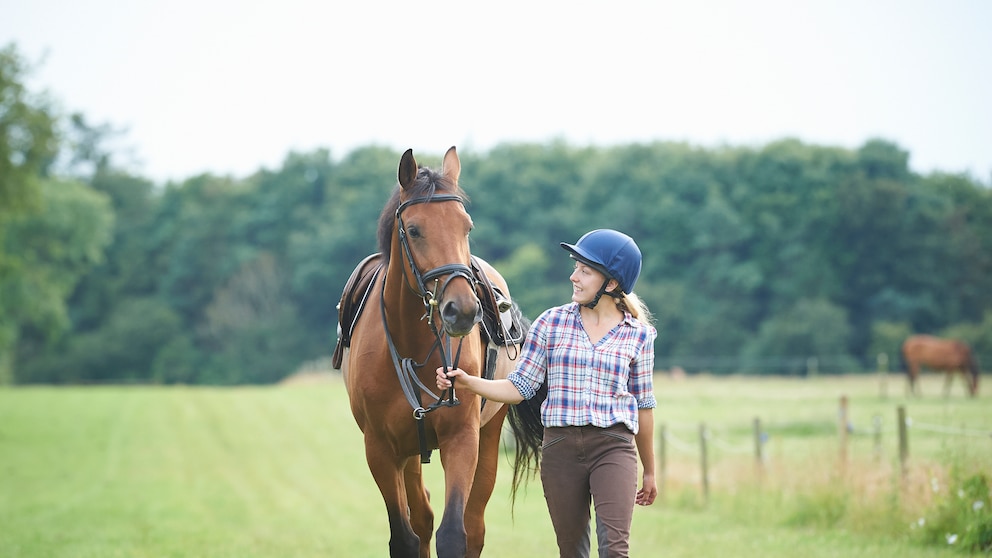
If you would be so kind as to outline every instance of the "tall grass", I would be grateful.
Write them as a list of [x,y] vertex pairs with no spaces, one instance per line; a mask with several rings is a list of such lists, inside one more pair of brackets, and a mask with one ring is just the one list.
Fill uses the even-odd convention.
[[[353,422],[341,382],[335,380],[310,386],[219,389],[174,387],[9,388],[0,390],[0,555],[7,557],[256,556],[385,556],[388,533],[381,500],[366,466],[361,434]],[[809,380],[692,377],[680,383],[658,375],[656,420],[683,446],[667,445],[667,465],[662,498],[652,507],[636,509],[631,544],[633,556],[865,556],[937,556],[968,541],[964,530],[952,544],[941,531],[961,525],[981,534],[990,506],[974,510],[980,472],[992,470],[992,443],[974,432],[992,429],[987,399],[943,398],[936,378],[924,383],[924,397],[908,400],[893,376],[883,398],[876,376]],[[557,552],[539,481],[532,481],[519,496],[511,519],[509,494],[510,462],[503,461],[487,514],[487,557],[556,556]],[[950,435],[912,429],[907,475],[900,474],[894,423],[897,405],[905,405],[916,423],[966,430],[970,435]],[[837,399],[848,395],[852,428],[847,462],[838,462]],[[703,499],[697,448],[700,422],[710,430],[710,499]],[[424,470],[439,518],[443,507],[443,471],[438,458]],[[748,450],[753,418],[760,418],[768,437],[760,467]],[[870,427],[875,414],[884,418],[880,448]]]

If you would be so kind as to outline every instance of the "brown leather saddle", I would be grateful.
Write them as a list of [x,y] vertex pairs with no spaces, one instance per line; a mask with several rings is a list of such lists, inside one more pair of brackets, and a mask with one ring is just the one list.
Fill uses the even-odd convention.
[[[483,308],[482,333],[483,339],[489,346],[489,355],[487,359],[486,375],[491,374],[495,359],[495,349],[511,346],[522,342],[528,325],[517,306],[497,287],[493,284],[482,270],[477,260],[473,256],[470,266],[474,277],[476,291]],[[381,253],[375,253],[362,260],[354,270],[346,283],[338,307],[337,343],[332,358],[332,368],[341,369],[344,349],[349,347],[355,325],[372,293],[372,288],[378,276],[383,270],[383,258]]]

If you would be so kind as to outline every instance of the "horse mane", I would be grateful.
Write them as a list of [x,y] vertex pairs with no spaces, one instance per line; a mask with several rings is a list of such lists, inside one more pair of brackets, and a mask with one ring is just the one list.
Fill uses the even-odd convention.
[[[431,197],[437,194],[446,194],[459,195],[466,203],[470,200],[457,183],[450,180],[441,173],[428,167],[420,166],[418,170],[417,177],[407,192],[407,199],[419,197]],[[395,213],[399,206],[403,188],[397,183],[378,220],[377,236],[378,250],[383,256],[384,264],[388,263],[392,238],[394,229]]]

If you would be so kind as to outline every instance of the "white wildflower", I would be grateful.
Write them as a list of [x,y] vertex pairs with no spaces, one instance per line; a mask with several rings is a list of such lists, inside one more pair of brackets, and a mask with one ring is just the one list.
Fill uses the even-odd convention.
[[946,539],[948,544],[951,545],[955,544],[958,538],[958,534],[952,534],[948,533],[944,535]]
[[972,507],[974,512],[977,512],[984,508],[984,501],[980,500],[974,501]]

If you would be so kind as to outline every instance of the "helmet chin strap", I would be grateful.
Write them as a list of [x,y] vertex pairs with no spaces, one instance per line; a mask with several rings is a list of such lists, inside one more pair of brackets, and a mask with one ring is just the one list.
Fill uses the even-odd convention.
[[591,309],[595,308],[603,295],[605,294],[612,297],[617,298],[617,295],[611,291],[607,291],[607,287],[610,281],[609,277],[604,282],[591,302],[581,305]]

